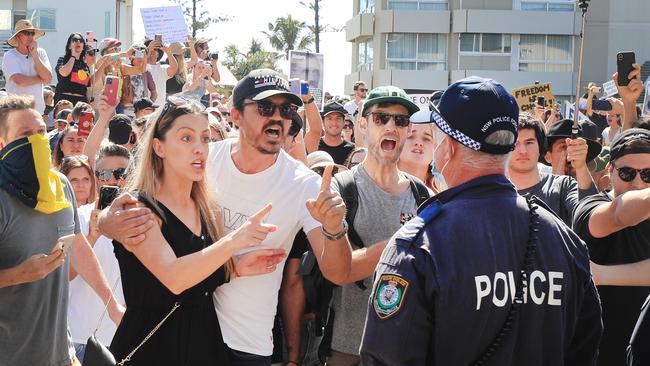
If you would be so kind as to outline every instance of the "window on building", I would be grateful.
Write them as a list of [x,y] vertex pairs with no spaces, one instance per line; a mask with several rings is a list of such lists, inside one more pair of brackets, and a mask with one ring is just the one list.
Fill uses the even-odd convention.
[[405,33],[392,33],[387,35],[386,58],[386,66],[388,69],[409,70],[446,70],[447,52],[447,38],[445,34],[427,34]]
[[575,1],[569,0],[557,0],[541,1],[521,0],[521,10],[528,11],[552,11],[571,12],[575,11]]
[[448,10],[448,0],[388,0],[388,9],[393,10],[404,10],[437,11],[443,11]]
[[13,30],[15,26],[15,25],[19,20],[26,19],[26,12],[23,10],[16,10],[14,11],[13,12],[13,16],[11,28]]
[[28,14],[27,18],[31,20],[32,24],[36,27],[40,29],[54,31],[52,30],[56,30],[56,9],[31,9],[33,10],[28,10]]
[[462,33],[460,36],[460,52],[465,53],[475,53],[498,54],[509,54],[511,51],[511,34],[492,34],[484,33],[486,34],[470,33]]
[[104,26],[105,26],[104,34],[105,34],[104,38],[106,38],[110,36],[111,32],[111,13],[112,12],[108,11],[106,12],[105,13],[105,22]]
[[357,71],[373,71],[373,49],[372,40],[366,42],[362,42],[358,44],[358,62]]
[[360,14],[367,13],[374,13],[375,9],[375,1],[373,0],[359,0],[359,12]]
[[550,72],[571,72],[573,68],[573,37],[560,35],[524,35],[520,35],[519,50],[519,71]]

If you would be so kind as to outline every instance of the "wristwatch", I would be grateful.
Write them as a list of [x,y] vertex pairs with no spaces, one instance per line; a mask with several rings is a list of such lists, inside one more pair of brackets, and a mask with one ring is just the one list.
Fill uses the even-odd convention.
[[321,230],[324,235],[328,240],[332,241],[336,241],[340,239],[347,234],[348,230],[348,225],[347,223],[344,219],[342,222],[343,226],[343,229],[339,232],[335,234],[332,234],[326,231],[323,226],[321,226]]
[[313,96],[311,97],[306,101],[305,100],[304,104],[308,104],[313,103],[315,99],[314,98]]

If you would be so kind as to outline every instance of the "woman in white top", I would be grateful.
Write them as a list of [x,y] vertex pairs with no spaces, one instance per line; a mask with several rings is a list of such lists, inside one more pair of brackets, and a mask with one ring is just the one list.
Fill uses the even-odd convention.
[[619,135],[620,135],[622,130],[621,123],[621,117],[619,114],[607,113],[607,121],[609,126],[604,129],[602,133],[602,142],[603,146],[609,146],[612,141]]

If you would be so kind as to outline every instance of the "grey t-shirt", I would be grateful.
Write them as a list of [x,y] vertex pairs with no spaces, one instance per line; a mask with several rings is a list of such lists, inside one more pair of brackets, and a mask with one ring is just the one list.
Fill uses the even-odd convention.
[[[45,279],[29,283],[0,288],[0,365],[25,366],[29,365],[50,366],[61,366],[70,364],[74,355],[74,349],[70,340],[67,324],[68,291],[70,254],[62,266],[51,272]],[[75,198],[70,185],[65,176],[59,174],[64,185],[66,198],[72,203],[72,207],[52,214],[44,214],[28,207],[0,188],[0,269],[8,269],[18,265],[31,256],[40,253],[49,254],[59,237],[80,232]]]
[[550,174],[541,174],[541,179],[539,183],[526,189],[518,190],[519,194],[525,197],[530,195],[534,195],[544,202],[567,226],[572,227],[573,217],[574,212],[580,200],[586,197],[598,193],[593,183],[589,190],[583,190],[578,188],[577,180],[569,176]]
[[[409,186],[401,195],[393,195],[382,190],[372,180],[361,164],[352,169],[354,178],[359,195],[357,211],[354,220],[354,227],[363,242],[365,247],[369,247],[377,243],[391,238],[403,224],[413,218],[417,213],[417,203]],[[372,277],[363,280],[367,290],[363,290],[355,283],[335,288],[333,294],[332,303],[335,313],[332,342],[332,349],[349,354],[358,354],[363,332],[368,303],[372,288]],[[339,191],[338,185],[333,179],[332,189]]]

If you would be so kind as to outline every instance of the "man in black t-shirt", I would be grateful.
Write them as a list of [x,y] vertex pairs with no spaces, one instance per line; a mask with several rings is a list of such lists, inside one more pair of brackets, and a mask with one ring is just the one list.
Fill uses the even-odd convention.
[[324,106],[322,114],[323,120],[324,134],[319,143],[318,150],[324,151],[330,154],[336,164],[343,165],[350,154],[355,148],[354,144],[344,140],[342,133],[346,111],[342,104],[336,102],[332,102]]
[[533,195],[541,199],[568,227],[572,225],[574,211],[581,199],[597,192],[586,164],[588,149],[587,141],[582,138],[569,140],[571,144],[566,146],[566,160],[571,163],[576,172],[576,179],[567,175],[545,174],[539,172],[537,161],[546,153],[546,135],[542,123],[527,113],[522,113],[519,117],[519,134],[513,151],[508,161],[507,176],[517,189],[519,194],[523,196]]
[[[598,264],[620,264],[637,262],[650,258],[650,131],[630,128],[612,142],[609,168],[613,189],[609,192],[604,192],[584,199],[577,207],[574,219],[574,230],[587,243],[592,261]],[[599,352],[598,365],[624,365],[626,358],[625,351],[641,307],[650,292],[650,287],[620,287],[598,286],[601,301],[604,332]]]

